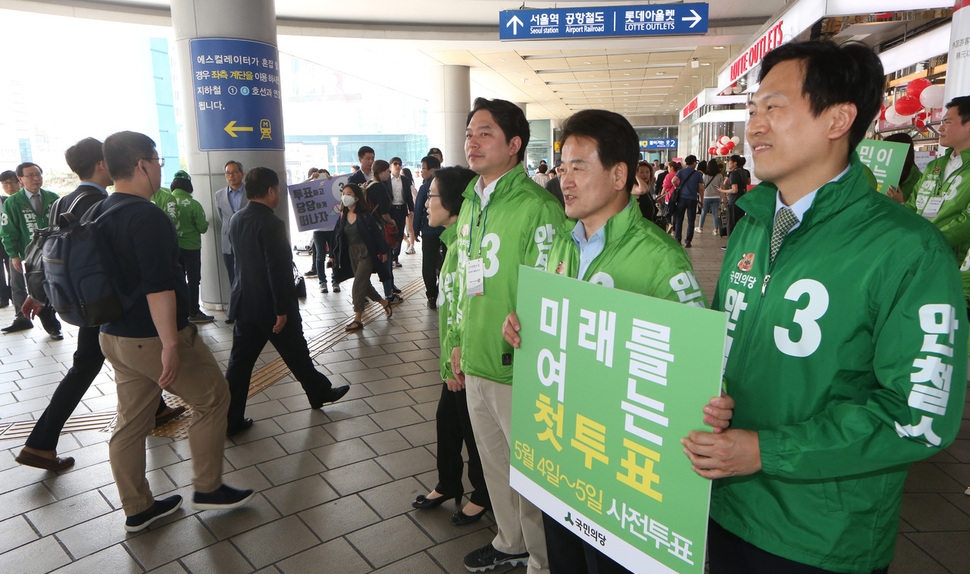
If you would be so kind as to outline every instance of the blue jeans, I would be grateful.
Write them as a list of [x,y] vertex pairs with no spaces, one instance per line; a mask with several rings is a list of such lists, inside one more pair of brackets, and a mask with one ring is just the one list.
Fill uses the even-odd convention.
[[698,226],[699,228],[703,229],[705,218],[707,213],[711,213],[714,223],[713,222],[715,232],[719,229],[718,213],[720,202],[720,198],[703,198],[703,205]]

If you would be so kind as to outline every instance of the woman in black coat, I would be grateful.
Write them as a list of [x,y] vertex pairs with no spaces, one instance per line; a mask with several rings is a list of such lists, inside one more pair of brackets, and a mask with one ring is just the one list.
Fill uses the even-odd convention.
[[386,268],[385,264],[389,251],[383,230],[374,219],[364,199],[364,194],[358,184],[346,184],[342,191],[342,211],[334,230],[332,257],[334,264],[334,282],[339,283],[353,275],[354,279],[352,294],[355,319],[345,327],[348,332],[363,329],[362,315],[367,298],[380,303],[387,317],[391,317],[392,311],[390,303],[380,296],[371,283],[371,274],[376,271],[380,278]]

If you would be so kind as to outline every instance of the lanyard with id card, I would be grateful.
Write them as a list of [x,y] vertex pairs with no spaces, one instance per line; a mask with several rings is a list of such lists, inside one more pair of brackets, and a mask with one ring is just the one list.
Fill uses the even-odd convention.
[[[473,226],[469,234],[468,261],[466,265],[466,284],[465,292],[467,297],[471,297],[484,295],[484,288],[485,268],[483,258],[471,259],[472,243],[474,232]],[[479,247],[479,256],[481,253],[481,244],[485,235],[485,228],[487,224],[488,205],[486,205],[480,218],[484,215],[484,220],[481,233]],[[477,194],[473,199],[473,211],[477,198]]]
[[940,196],[931,196],[928,200],[926,205],[922,213],[922,216],[927,219],[932,219],[936,217],[944,201],[944,198]]

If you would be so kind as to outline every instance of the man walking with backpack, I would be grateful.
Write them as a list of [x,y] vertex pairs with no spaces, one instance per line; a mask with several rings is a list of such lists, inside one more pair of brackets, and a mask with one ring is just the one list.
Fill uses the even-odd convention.
[[104,158],[116,189],[96,210],[101,214],[122,202],[126,205],[100,219],[95,230],[106,248],[105,257],[111,264],[120,296],[130,302],[123,316],[102,326],[100,338],[103,352],[114,368],[118,395],[118,421],[109,444],[110,463],[126,518],[125,530],[133,533],[144,529],[153,522],[176,511],[183,501],[179,494],[155,501],[145,476],[146,459],[145,439],[154,425],[154,411],[162,388],[179,396],[193,408],[193,422],[188,432],[193,465],[194,505],[197,509],[226,509],[239,507],[253,498],[253,490],[237,490],[222,483],[223,450],[229,397],[228,386],[219,366],[188,318],[188,298],[184,274],[178,263],[179,247],[173,223],[148,200],[160,186],[162,162],[151,139],[143,134],[127,131],[110,135],[103,145]]
[[679,198],[674,216],[675,234],[676,242],[681,242],[684,219],[685,213],[687,217],[687,232],[683,246],[690,249],[694,233],[694,227],[698,202],[700,196],[699,192],[702,181],[702,174],[696,170],[697,160],[696,156],[690,155],[685,158],[686,166],[674,176],[673,184],[678,188],[674,193],[679,193]]
[[[50,403],[36,423],[16,461],[20,464],[52,471],[59,471],[74,465],[74,457],[58,457],[56,451],[59,436],[65,424],[102,368],[104,360],[99,341],[99,326],[80,326],[77,337],[77,349],[73,356],[73,364],[52,394]],[[66,151],[65,158],[68,165],[81,181],[77,189],[53,204],[49,219],[54,226],[60,214],[69,213],[79,218],[93,206],[104,200],[108,195],[105,188],[113,184],[103,160],[102,142],[93,138],[85,138]],[[42,284],[28,279],[27,286],[29,294],[23,306],[24,314],[28,319],[43,312],[47,301]],[[156,414],[156,425],[169,421],[183,413],[186,407],[170,408],[160,399]],[[31,258],[24,260],[26,275],[31,279],[36,271],[42,275],[42,270],[30,268]]]

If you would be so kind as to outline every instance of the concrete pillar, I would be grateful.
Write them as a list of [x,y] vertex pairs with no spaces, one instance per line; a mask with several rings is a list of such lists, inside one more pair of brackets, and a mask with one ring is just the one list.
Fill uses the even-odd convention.
[[[279,149],[235,149],[202,152],[197,117],[198,98],[196,93],[190,40],[198,38],[220,38],[250,40],[270,45],[274,54],[277,44],[275,0],[172,0],[171,9],[183,107],[188,171],[192,177],[194,196],[202,205],[210,222],[209,231],[203,235],[201,298],[209,309],[223,309],[229,300],[229,280],[223,261],[221,242],[222,224],[215,208],[214,194],[227,185],[224,174],[225,163],[230,160],[240,161],[245,170],[258,166],[264,166],[275,170],[280,176],[283,195],[277,213],[289,228],[288,205],[284,154],[282,150],[283,128],[279,120],[272,127],[272,140],[278,143]],[[260,106],[270,105],[281,116],[281,99],[271,97],[260,101]],[[239,89],[251,90],[256,83],[245,80],[238,82]],[[260,133],[258,122],[251,132],[236,132],[243,138]],[[259,141],[234,138],[229,145],[243,147],[242,141]],[[233,64],[232,70],[254,69],[241,64]],[[255,120],[240,109],[240,120]],[[227,99],[229,105],[238,107],[237,100]]]
[[464,154],[464,138],[467,114],[471,109],[469,70],[468,66],[449,65],[435,66],[431,71],[430,78],[432,86],[428,117],[429,127],[429,147],[440,147],[444,157],[444,166],[467,165]]

